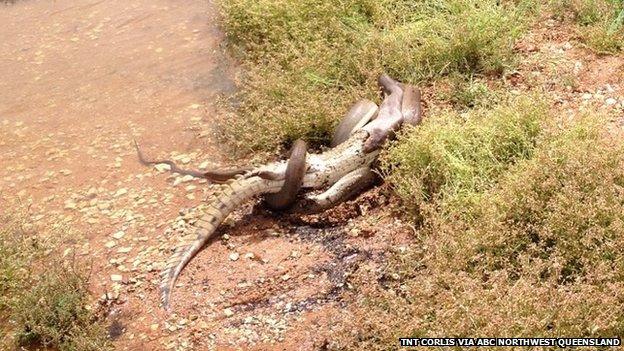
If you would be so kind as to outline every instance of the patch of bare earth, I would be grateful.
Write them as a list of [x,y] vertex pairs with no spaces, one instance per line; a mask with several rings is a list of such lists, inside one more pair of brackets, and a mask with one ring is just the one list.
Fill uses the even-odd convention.
[[618,122],[613,125],[621,125],[624,121],[624,55],[597,55],[581,43],[574,28],[545,16],[539,23],[516,47],[522,56],[520,65],[516,73],[508,76],[510,88],[522,91],[540,91],[552,97],[554,101],[554,107],[562,119],[574,118],[585,112],[599,112],[612,117],[609,122]]
[[214,6],[204,1],[63,1],[24,1],[0,8],[0,160],[0,203],[3,212],[18,202],[28,206],[33,221],[44,226],[61,222],[69,225],[82,235],[76,241],[77,254],[93,261],[92,290],[94,302],[110,306],[110,332],[117,350],[219,349],[311,349],[321,347],[331,335],[333,322],[345,318],[343,292],[352,288],[348,275],[361,268],[375,272],[387,249],[407,239],[407,231],[380,207],[387,201],[373,193],[320,216],[300,217],[276,216],[250,204],[233,215],[220,231],[224,236],[202,251],[183,273],[173,294],[173,313],[165,313],[159,306],[159,272],[180,236],[189,231],[195,214],[211,190],[206,183],[139,166],[131,140],[136,137],[148,155],[172,157],[185,166],[208,167],[232,161],[213,142],[212,122],[222,115],[212,102],[219,95],[233,92],[233,69],[221,47],[222,35],[217,29]]

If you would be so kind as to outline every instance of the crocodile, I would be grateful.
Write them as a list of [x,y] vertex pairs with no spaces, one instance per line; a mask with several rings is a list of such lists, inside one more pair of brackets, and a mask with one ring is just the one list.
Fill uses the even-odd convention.
[[[263,195],[273,207],[306,213],[313,213],[325,210],[351,197],[371,185],[376,177],[371,166],[379,154],[382,143],[396,132],[403,123],[416,124],[420,121],[420,94],[413,93],[406,102],[403,98],[404,91],[417,90],[413,87],[402,84],[383,74],[378,81],[386,96],[378,110],[376,105],[362,100],[351,109],[336,132],[332,141],[333,148],[319,154],[306,154],[305,145],[297,142],[293,148],[290,159],[271,163],[259,167],[225,175],[218,175],[231,178],[215,185],[214,195],[208,200],[209,204],[207,209],[195,223],[193,239],[176,246],[161,273],[160,289],[162,306],[168,311],[170,307],[170,295],[177,279],[184,268],[213,236],[221,222],[239,206],[255,197]],[[297,197],[298,190],[317,190],[327,188],[328,189],[319,193],[310,193]],[[270,197],[276,194],[282,194],[276,199]]]

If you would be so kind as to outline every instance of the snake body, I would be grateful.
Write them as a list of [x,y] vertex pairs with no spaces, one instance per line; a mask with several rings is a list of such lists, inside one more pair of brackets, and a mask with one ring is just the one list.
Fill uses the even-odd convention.
[[[277,209],[293,208],[306,212],[322,211],[339,203],[358,193],[371,184],[375,177],[370,167],[379,154],[381,144],[399,128],[402,123],[417,124],[420,120],[420,93],[413,87],[401,84],[382,74],[378,82],[387,95],[378,111],[376,104],[362,99],[344,117],[335,134],[332,143],[335,147],[319,154],[307,154],[304,141],[297,141],[293,146],[289,160],[274,162],[260,167],[208,172],[182,170],[170,161],[146,161],[137,146],[140,161],[145,164],[163,163],[170,164],[172,171],[207,178],[218,183],[215,193],[208,201],[208,208],[196,222],[193,234],[183,239],[174,250],[161,273],[161,300],[164,308],[169,310],[171,293],[177,279],[184,268],[208,241],[212,239],[220,223],[233,211],[243,203],[256,196],[263,195],[270,208]],[[320,194],[297,196],[301,189],[318,189],[329,188]]]
[[[169,297],[179,274],[188,263],[213,236],[220,223],[233,211],[243,203],[258,195],[277,193],[281,190],[286,182],[286,171],[289,163],[285,161],[279,161],[260,167],[242,175],[238,175],[219,186],[215,194],[209,201],[209,206],[205,212],[195,224],[195,234],[177,246],[167,262],[161,274],[161,298],[164,308],[169,309]],[[301,189],[320,189],[335,183],[344,176],[353,171],[369,165],[375,160],[379,152],[364,153],[363,147],[368,135],[367,131],[360,130],[355,133],[345,142],[336,147],[321,154],[308,154],[307,159],[307,167],[301,182]],[[278,175],[279,179],[265,179],[255,174],[268,171]]]
[[298,193],[302,185],[307,166],[306,161],[307,145],[303,140],[299,139],[293,145],[284,176],[284,183],[277,193],[270,193],[265,196],[265,202],[272,210],[284,210],[291,206],[295,201]]

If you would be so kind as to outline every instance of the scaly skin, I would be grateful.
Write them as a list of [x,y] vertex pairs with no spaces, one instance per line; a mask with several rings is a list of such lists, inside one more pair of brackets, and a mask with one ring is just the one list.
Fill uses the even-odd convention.
[[[375,180],[371,165],[378,155],[380,146],[388,137],[392,137],[403,123],[418,124],[421,118],[420,93],[415,87],[402,84],[383,74],[379,79],[379,84],[387,95],[382,104],[375,119],[354,132],[360,125],[356,115],[361,115],[370,120],[377,110],[375,104],[362,102],[354,107],[346,116],[334,140],[338,146],[321,154],[305,155],[305,147],[294,148],[302,152],[294,153],[289,162],[284,161],[272,163],[237,175],[221,187],[211,200],[207,211],[196,223],[195,238],[187,241],[178,246],[162,272],[161,295],[163,306],[168,310],[170,295],[174,285],[182,270],[213,236],[221,222],[236,208],[243,203],[258,195],[278,193],[278,201],[273,204],[288,206],[294,201],[299,188],[312,189],[330,188],[318,195],[308,195],[294,205],[295,208],[312,211],[324,210],[344,200],[368,186]],[[348,140],[341,142],[349,134]]]
[[300,139],[296,141],[291,149],[290,155],[284,177],[284,183],[281,189],[276,193],[267,194],[264,197],[266,205],[273,210],[284,210],[291,206],[295,201],[302,186],[303,178],[305,175],[307,167],[306,159],[307,149],[307,144],[302,140]]
[[[213,197],[205,214],[196,222],[195,239],[178,246],[168,261],[165,268],[162,272],[161,288],[161,300],[165,309],[169,309],[170,296],[175,283],[182,270],[213,236],[221,222],[233,211],[242,204],[258,195],[275,193],[279,192],[284,184],[287,162],[281,161],[262,166],[225,183],[221,187]],[[335,183],[344,176],[363,167],[369,167],[379,154],[378,150],[366,154],[363,150],[365,141],[368,137],[368,132],[361,130],[355,133],[342,144],[321,154],[309,154],[307,160],[308,167],[303,179],[302,188],[319,189]],[[267,173],[274,174],[273,179],[266,179],[257,175]]]

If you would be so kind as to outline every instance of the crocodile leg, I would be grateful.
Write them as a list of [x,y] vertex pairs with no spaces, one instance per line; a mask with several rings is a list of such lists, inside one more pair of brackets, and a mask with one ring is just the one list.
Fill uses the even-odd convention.
[[384,74],[379,77],[378,82],[382,89],[387,95],[381,105],[376,119],[365,125],[362,129],[367,131],[370,134],[364,146],[364,152],[368,153],[380,148],[385,140],[395,132],[400,126],[403,121],[403,116],[401,110],[401,105],[403,97],[403,90],[397,81]]
[[377,177],[369,166],[365,166],[352,171],[341,178],[328,189],[322,193],[315,195],[307,195],[294,205],[292,212],[310,214],[318,213],[324,211],[350,199],[372,185]]
[[337,127],[331,140],[330,147],[334,147],[344,142],[356,130],[361,128],[372,119],[373,119],[378,110],[378,106],[373,102],[363,98],[354,104],[343,118]]

